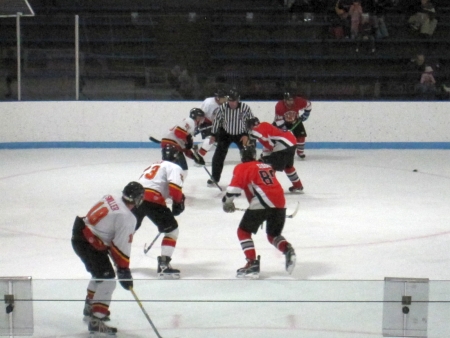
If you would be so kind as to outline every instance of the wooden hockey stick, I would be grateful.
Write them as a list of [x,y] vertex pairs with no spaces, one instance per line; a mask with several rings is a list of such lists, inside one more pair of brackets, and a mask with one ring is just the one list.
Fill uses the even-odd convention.
[[153,330],[158,338],[162,338],[157,329],[153,323],[149,316],[135,292],[133,289],[133,288],[128,289],[130,290],[134,298],[140,307],[145,316],[150,324]]
[[144,254],[146,254],[151,248],[156,241],[159,237],[161,234],[161,232],[159,232],[152,242],[151,242],[149,246],[147,247],[146,243],[145,242],[144,249]]
[[[299,203],[298,201],[295,209],[293,213],[291,214],[286,215],[286,218],[294,218],[297,213],[299,209]],[[244,211],[244,212],[248,209],[240,208],[236,208],[236,210],[240,211]]]

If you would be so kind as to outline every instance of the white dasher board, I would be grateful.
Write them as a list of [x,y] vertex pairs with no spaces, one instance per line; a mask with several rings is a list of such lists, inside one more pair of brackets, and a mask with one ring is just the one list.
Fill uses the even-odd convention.
[[427,337],[428,310],[429,292],[429,279],[399,278],[386,277],[384,288],[383,319],[383,337]]
[[0,277],[0,292],[2,299],[3,308],[0,312],[0,336],[7,336],[11,337],[18,336],[32,336],[34,329],[33,313],[32,294],[32,281],[31,277]]

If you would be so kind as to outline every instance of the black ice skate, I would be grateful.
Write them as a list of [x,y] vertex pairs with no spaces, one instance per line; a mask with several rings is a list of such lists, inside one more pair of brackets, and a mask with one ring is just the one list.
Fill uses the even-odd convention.
[[244,267],[237,270],[237,278],[242,278],[257,279],[259,278],[260,266],[260,256],[258,255],[256,260],[247,260],[247,264]]
[[167,256],[158,256],[158,266],[157,270],[159,278],[162,279],[179,279],[180,277],[180,270],[176,269],[173,269],[170,264],[171,258]]
[[[83,311],[84,321],[89,321],[91,316],[92,316],[92,306],[89,299],[86,297]],[[110,321],[110,311],[108,311],[106,316],[100,319],[100,320],[105,321]]]
[[290,274],[291,274],[295,267],[296,261],[296,255],[294,250],[291,244],[288,243],[286,246],[285,252],[284,252],[286,263],[285,268],[286,266],[286,271]]
[[101,319],[94,316],[93,315],[90,319],[88,326],[88,329],[91,334],[91,336],[94,334],[103,334],[113,336],[117,333],[117,328],[108,326]]
[[289,187],[289,191],[292,193],[299,194],[304,194],[303,187],[297,187],[291,186],[293,187]]

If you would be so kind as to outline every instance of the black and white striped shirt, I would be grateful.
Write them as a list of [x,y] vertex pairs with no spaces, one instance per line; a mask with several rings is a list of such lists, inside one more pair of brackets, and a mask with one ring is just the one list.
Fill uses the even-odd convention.
[[239,102],[239,106],[235,109],[231,109],[227,103],[225,103],[220,107],[218,111],[212,127],[212,134],[216,135],[221,126],[228,134],[235,135],[243,134],[247,133],[246,122],[248,119],[254,117],[254,116],[249,106],[245,103]]

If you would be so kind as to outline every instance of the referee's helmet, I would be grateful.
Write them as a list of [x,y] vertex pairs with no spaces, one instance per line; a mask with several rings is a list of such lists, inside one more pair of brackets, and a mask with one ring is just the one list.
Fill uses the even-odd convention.
[[229,90],[228,96],[228,100],[231,101],[239,101],[240,99],[240,95],[237,89],[233,88]]

